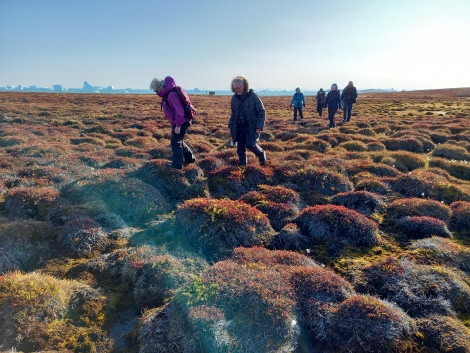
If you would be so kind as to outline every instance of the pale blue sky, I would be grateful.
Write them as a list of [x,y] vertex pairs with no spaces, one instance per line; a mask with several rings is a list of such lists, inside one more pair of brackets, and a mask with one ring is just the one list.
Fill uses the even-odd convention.
[[57,83],[69,88],[80,88],[86,80],[92,85],[119,88],[147,88],[153,77],[173,76],[178,84],[188,89],[228,89],[232,78],[238,74],[246,76],[254,89],[293,89],[298,86],[305,90],[328,88],[334,81],[342,88],[352,79],[358,88],[426,89],[470,86],[470,1],[466,0],[339,0],[335,1],[289,0],[166,0],[0,0],[0,86],[35,85],[49,87]]

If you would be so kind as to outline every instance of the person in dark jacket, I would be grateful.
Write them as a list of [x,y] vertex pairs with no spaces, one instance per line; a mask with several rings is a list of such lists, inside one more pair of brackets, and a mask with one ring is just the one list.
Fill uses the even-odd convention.
[[166,166],[181,170],[184,164],[194,163],[196,159],[193,153],[184,140],[185,135],[191,123],[185,116],[183,106],[177,92],[174,90],[177,86],[174,79],[168,75],[164,80],[158,79],[157,78],[152,80],[149,88],[154,91],[158,96],[162,98],[162,108],[165,116],[170,123],[172,128],[171,137],[172,162]]
[[299,87],[297,87],[293,96],[292,100],[290,104],[290,107],[294,106],[294,116],[293,121],[297,121],[297,112],[299,112],[300,118],[301,119],[303,119],[303,113],[302,108],[306,106],[304,94],[301,92]]
[[232,80],[231,89],[234,94],[231,100],[231,114],[228,126],[229,128],[233,143],[237,143],[237,151],[240,165],[246,165],[247,161],[246,148],[251,151],[258,157],[260,165],[265,165],[266,161],[266,152],[257,144],[261,132],[264,128],[266,117],[266,112],[263,103],[254,91],[249,88],[249,84],[246,78],[242,76],[237,76]]
[[354,88],[353,82],[349,81],[348,85],[344,88],[342,93],[341,95],[341,99],[343,103],[343,122],[349,122],[351,118],[353,105],[357,100],[357,91],[355,86]]
[[319,117],[322,117],[323,106],[326,96],[325,92],[321,87],[319,91],[318,91],[316,96],[317,106],[316,110],[319,115]]
[[339,108],[340,110],[341,108],[341,102],[340,93],[337,87],[337,83],[335,83],[331,85],[331,89],[328,93],[325,100],[323,107],[328,108],[329,128],[330,129],[336,127],[334,120],[335,115]]

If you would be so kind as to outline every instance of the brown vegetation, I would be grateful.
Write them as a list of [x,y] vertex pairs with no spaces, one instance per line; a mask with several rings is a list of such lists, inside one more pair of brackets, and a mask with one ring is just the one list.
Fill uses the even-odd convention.
[[268,162],[262,167],[250,153],[247,167],[238,167],[236,150],[231,147],[227,125],[230,96],[192,96],[198,114],[186,137],[198,160],[178,171],[166,167],[170,157],[170,130],[154,95],[119,95],[0,92],[0,350],[23,352],[43,351],[132,353],[161,352],[391,352],[470,352],[470,88],[427,91],[361,94],[350,121],[328,131],[328,121],[314,113],[314,97],[308,97],[303,121],[292,123],[289,97],[261,97],[267,110],[267,123],[259,144],[267,151]]

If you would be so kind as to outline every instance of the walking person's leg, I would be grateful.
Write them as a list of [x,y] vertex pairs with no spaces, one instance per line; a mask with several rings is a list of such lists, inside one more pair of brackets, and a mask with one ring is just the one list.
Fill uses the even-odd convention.
[[329,117],[329,128],[332,128],[336,127],[334,120],[335,119],[335,115],[337,111],[337,109],[332,109],[328,111]]
[[196,159],[192,151],[189,146],[185,143],[184,138],[186,133],[190,126],[190,122],[187,122],[181,126],[181,131],[180,133],[182,141],[182,146],[184,162],[186,164],[192,163],[196,161]]
[[347,120],[347,113],[349,108],[349,104],[348,101],[344,100],[343,103],[343,122],[346,122]]
[[239,159],[239,164],[242,165],[247,165],[246,146],[247,125],[238,125],[237,134],[237,142],[238,140],[237,148],[237,152]]
[[182,169],[183,163],[183,142],[184,134],[181,133],[176,135],[175,130],[176,125],[172,125],[171,141],[172,157],[172,162],[170,166],[177,169]]
[[299,110],[300,119],[302,120],[303,118],[303,109],[302,108],[298,108]]
[[293,120],[296,121],[297,119],[297,109],[298,108],[294,107],[294,116]]
[[257,144],[253,145],[255,146],[247,147],[247,148],[255,154],[258,158],[261,165],[264,165],[266,161],[266,154],[264,150]]
[[349,122],[351,118],[352,114],[353,103],[351,101],[348,105],[348,109],[347,122]]

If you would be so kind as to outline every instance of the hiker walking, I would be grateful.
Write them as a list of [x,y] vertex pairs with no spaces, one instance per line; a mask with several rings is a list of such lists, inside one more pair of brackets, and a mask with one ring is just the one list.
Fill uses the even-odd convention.
[[302,121],[303,117],[303,113],[302,108],[306,106],[304,94],[301,92],[299,87],[297,87],[293,96],[292,100],[290,104],[290,107],[294,106],[294,116],[293,121],[297,121],[297,112],[299,112],[300,118]]
[[261,132],[264,128],[266,117],[266,112],[263,103],[255,92],[249,88],[249,84],[246,78],[242,76],[236,76],[231,83],[231,89],[234,93],[231,99],[231,114],[228,125],[233,142],[237,144],[237,152],[239,159],[239,164],[243,166],[247,164],[246,148],[251,151],[258,157],[260,165],[265,165],[266,161],[266,152],[257,144]]
[[175,81],[172,77],[168,76],[163,80],[156,78],[151,81],[150,85],[150,89],[154,91],[158,96],[162,98],[161,106],[165,116],[170,123],[172,128],[171,135],[172,163],[166,164],[169,167],[182,170],[183,164],[195,163],[196,159],[193,153],[184,140],[185,135],[191,123],[189,119],[185,115],[184,108],[177,91],[180,87],[176,85]]
[[343,103],[343,122],[349,122],[351,118],[353,105],[357,100],[357,91],[355,86],[354,88],[353,82],[349,81],[348,85],[344,88],[341,95],[341,99]]
[[323,105],[324,108],[328,107],[329,129],[336,127],[334,120],[335,115],[338,109],[341,109],[341,102],[340,93],[335,82],[331,85],[331,89],[328,93],[326,97],[325,101]]
[[326,94],[322,87],[317,93],[316,97],[317,105],[316,110],[320,118],[321,117],[322,117],[323,106],[325,99]]

